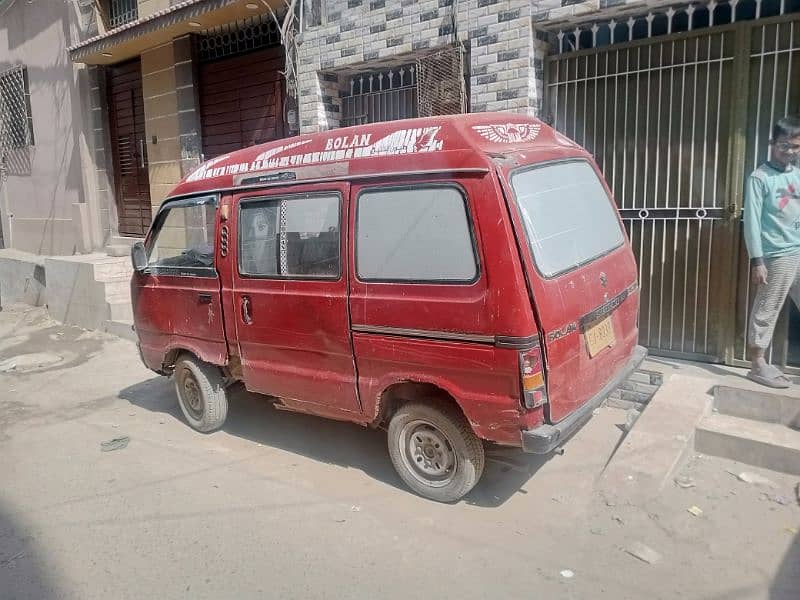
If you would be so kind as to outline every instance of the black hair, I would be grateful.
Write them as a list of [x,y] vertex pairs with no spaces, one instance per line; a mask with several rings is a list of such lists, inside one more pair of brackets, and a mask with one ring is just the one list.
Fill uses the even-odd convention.
[[774,123],[772,131],[772,141],[775,142],[781,139],[786,139],[800,137],[800,119],[796,116],[787,116],[780,119]]

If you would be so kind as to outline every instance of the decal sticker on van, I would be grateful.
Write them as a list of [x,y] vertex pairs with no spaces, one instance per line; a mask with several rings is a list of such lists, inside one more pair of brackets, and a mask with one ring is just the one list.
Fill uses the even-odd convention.
[[440,126],[398,130],[370,144],[371,134],[351,136],[335,136],[327,140],[324,151],[278,156],[284,152],[310,142],[312,140],[302,140],[270,149],[258,155],[252,163],[240,163],[214,167],[220,162],[229,157],[229,155],[215,158],[202,165],[186,179],[191,182],[228,175],[237,175],[270,169],[347,160],[354,158],[362,158],[432,152],[443,150],[443,140],[439,139]]
[[559,329],[549,332],[547,337],[549,342],[553,342],[566,336],[577,331],[578,327],[577,323],[573,322],[564,326]]
[[529,142],[534,140],[538,136],[541,129],[541,125],[537,123],[508,123],[504,124],[478,125],[472,127],[476,132],[484,138],[492,142],[499,143],[512,143]]

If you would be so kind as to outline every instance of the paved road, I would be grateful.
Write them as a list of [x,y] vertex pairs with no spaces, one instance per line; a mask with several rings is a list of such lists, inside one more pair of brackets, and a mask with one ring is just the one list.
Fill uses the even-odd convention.
[[[707,458],[692,459],[683,470],[697,487],[666,489],[663,498],[646,506],[606,503],[592,489],[620,437],[625,412],[605,408],[567,445],[566,454],[545,460],[516,454],[494,456],[480,485],[461,503],[447,507],[407,493],[390,465],[382,432],[274,410],[264,399],[237,393],[224,430],[208,435],[197,434],[183,423],[170,382],[143,369],[131,342],[56,325],[39,311],[8,306],[0,315],[0,366],[20,363],[16,370],[0,374],[0,598],[501,598],[800,598],[800,539],[791,529],[800,526],[800,508],[760,499],[762,491],[733,480],[724,470],[732,465]],[[624,552],[635,541],[644,542],[663,556],[651,566]],[[101,441],[130,435],[127,448],[101,453]],[[30,372],[22,355],[45,353],[32,362],[62,361]],[[770,474],[788,496],[793,480]],[[700,519],[685,512],[693,504],[705,509]]]

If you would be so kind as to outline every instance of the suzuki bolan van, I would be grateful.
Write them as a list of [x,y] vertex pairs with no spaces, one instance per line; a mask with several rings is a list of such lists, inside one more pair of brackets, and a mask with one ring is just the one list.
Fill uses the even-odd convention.
[[639,295],[636,263],[608,188],[596,164],[584,149],[534,118],[517,115],[484,113],[370,124],[280,140],[218,156],[188,175],[163,203],[144,242],[134,245],[132,291],[135,326],[142,359],[148,368],[174,379],[179,404],[190,426],[207,433],[224,425],[230,386],[241,381],[248,391],[266,395],[281,408],[388,430],[389,458],[406,485],[422,496],[444,502],[458,501],[475,486],[483,471],[485,443],[519,447],[526,452],[544,454],[556,449],[592,415],[592,411],[639,366],[647,352],[637,344]]

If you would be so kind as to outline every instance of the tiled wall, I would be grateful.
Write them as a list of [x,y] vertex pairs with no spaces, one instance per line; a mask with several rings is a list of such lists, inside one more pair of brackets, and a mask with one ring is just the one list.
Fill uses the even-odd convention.
[[325,3],[322,26],[305,30],[298,54],[301,132],[312,132],[337,127],[341,118],[340,90],[346,86],[346,74],[386,64],[412,61],[422,53],[452,43],[455,35],[469,48],[471,109],[477,111],[508,110],[536,114],[541,96],[541,45],[535,38],[531,17],[532,4],[525,0],[462,0],[454,5],[453,0],[335,0]]

